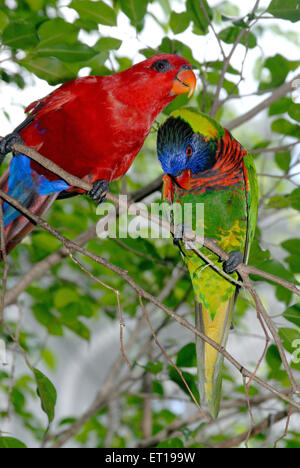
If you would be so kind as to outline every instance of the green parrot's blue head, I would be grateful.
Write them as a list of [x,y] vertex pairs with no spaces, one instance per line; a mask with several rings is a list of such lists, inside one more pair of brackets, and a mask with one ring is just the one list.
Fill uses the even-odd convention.
[[158,130],[157,143],[157,151],[160,162],[165,173],[174,177],[189,169],[195,175],[212,168],[215,163],[216,150],[218,145],[217,140],[207,139],[198,132],[194,132],[190,125],[183,119],[179,117],[174,117],[170,116],[166,121]]

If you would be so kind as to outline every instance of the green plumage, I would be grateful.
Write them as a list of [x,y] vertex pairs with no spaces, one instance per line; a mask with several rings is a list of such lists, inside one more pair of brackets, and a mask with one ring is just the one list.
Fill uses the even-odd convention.
[[[171,117],[189,124],[194,134],[200,134],[203,142],[196,146],[193,139],[186,141],[183,134],[181,144],[172,144],[172,135],[169,142],[163,142],[165,132],[159,132],[158,139],[159,156],[163,167],[172,170],[172,164],[176,166],[177,162],[168,163],[164,158],[174,158],[175,152],[179,159],[190,142],[199,161],[204,160],[204,170],[193,174],[193,167],[197,167],[197,161],[187,159],[178,175],[165,176],[164,198],[183,207],[187,203],[192,203],[195,208],[197,204],[204,204],[204,217],[196,218],[194,209],[193,229],[203,228],[205,237],[216,239],[220,247],[228,253],[240,251],[243,256],[243,261],[247,262],[249,250],[255,231],[258,201],[258,194],[255,168],[252,158],[236,140],[224,129],[209,117],[191,110],[176,111]],[[232,319],[232,314],[238,291],[235,285],[209,265],[193,250],[187,249],[184,243],[180,241],[180,249],[191,276],[196,300],[196,327],[223,347],[226,345],[228,334]],[[207,405],[212,416],[216,417],[219,410],[221,391],[223,355],[197,337],[196,341],[197,353],[199,389],[201,405]],[[222,270],[222,265],[219,258],[209,250],[200,246],[200,250]],[[232,273],[232,278],[238,279],[237,273]],[[176,134],[176,141],[180,140],[180,135]],[[213,147],[214,155],[209,149]],[[214,145],[206,146],[214,141]],[[169,126],[168,121],[164,125]]]

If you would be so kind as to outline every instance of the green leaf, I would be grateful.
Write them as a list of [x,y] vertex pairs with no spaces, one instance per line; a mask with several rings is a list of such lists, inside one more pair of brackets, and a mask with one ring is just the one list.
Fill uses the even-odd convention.
[[299,122],[300,122],[300,104],[292,103],[289,108],[288,113],[291,118]]
[[64,43],[74,43],[77,39],[78,34],[80,30],[73,24],[69,23],[65,21],[61,18],[55,18],[44,22],[38,29],[38,34],[40,37],[41,43],[39,45],[45,47],[46,43],[47,46],[55,44]]
[[[104,51],[104,52],[97,53],[94,57],[85,63],[86,66],[91,68],[91,74],[94,75],[103,76],[109,74],[111,74],[111,71],[107,68],[104,65],[109,56],[109,52],[108,51]],[[76,215],[76,220],[78,220],[78,218]]]
[[31,10],[38,12],[39,10],[43,8],[44,4],[44,0],[25,0],[28,5],[30,6]]
[[300,188],[297,188],[288,196],[290,204],[291,207],[298,211],[300,211]]
[[143,20],[146,14],[147,10],[148,0],[120,0],[120,7],[121,9],[126,15],[130,20],[133,25],[136,26]]
[[[191,399],[191,396],[184,382],[178,372],[173,366],[169,366],[168,371],[169,369],[169,375],[170,379],[178,385],[184,393],[185,392]],[[190,373],[186,372],[182,372],[184,378],[186,382],[197,401],[199,401],[199,394],[195,379],[195,376]]]
[[72,80],[75,76],[69,68],[60,60],[54,57],[36,57],[34,58],[20,60],[19,64],[23,66],[33,73],[38,77],[47,81],[51,85],[55,85],[65,81]]
[[196,350],[195,343],[190,343],[186,345],[178,352],[176,364],[179,367],[196,367],[197,365],[196,354]]
[[65,287],[57,289],[54,295],[54,306],[58,309],[62,308],[69,304],[71,304],[75,302],[80,300],[80,298],[75,290],[70,287],[71,288]]
[[286,152],[284,153],[276,153],[275,156],[275,161],[277,165],[282,171],[287,172],[290,166],[291,160],[291,154],[290,152]]
[[269,109],[269,116],[272,116],[285,113],[288,112],[289,109],[292,104],[292,99],[287,97],[283,97],[271,105]]
[[300,257],[300,240],[299,238],[295,238],[293,239],[289,239],[281,244],[281,246],[291,254]]
[[179,13],[173,12],[171,13],[170,22],[170,26],[174,34],[179,34],[181,33],[187,29],[189,25],[191,20],[189,15],[185,12]]
[[296,70],[299,66],[300,62],[298,61],[291,61],[279,54],[276,54],[275,56],[267,58],[264,64],[264,68],[268,69],[272,78],[266,82],[262,82],[259,87],[260,91],[261,90],[269,89],[278,87],[284,83],[290,71]]
[[283,264],[276,260],[271,259],[266,261],[261,265],[261,269],[266,272],[282,278],[288,281],[293,281],[293,278],[291,273]]
[[93,47],[96,50],[100,52],[104,52],[112,50],[117,50],[121,47],[122,43],[123,42],[119,39],[111,37],[101,37]]
[[41,352],[41,357],[47,365],[51,370],[55,370],[56,366],[56,359],[54,354],[48,349],[43,349],[42,354]]
[[267,12],[278,18],[286,19],[292,22],[300,21],[300,0],[272,0],[272,1],[267,10]]
[[275,195],[269,199],[267,206],[268,209],[282,209],[289,208],[290,206],[290,204],[289,197],[285,195]]
[[41,405],[44,412],[47,414],[48,418],[49,424],[53,421],[55,414],[55,407],[57,399],[57,394],[56,390],[54,386],[48,378],[41,372],[37,369],[33,369],[34,374],[37,386],[37,392],[39,397],[41,401]]
[[17,439],[10,437],[0,437],[0,448],[12,449],[16,448],[19,449],[23,449],[28,447],[24,444],[24,443]]
[[176,448],[184,448],[184,445],[181,439],[177,438],[169,438],[171,439],[167,439],[161,442],[157,445],[157,448],[169,448],[167,449]]
[[283,134],[289,136],[296,137],[294,138],[300,139],[300,125],[294,124],[291,122],[283,118],[282,118],[275,120],[272,124],[272,131],[276,133]]
[[90,341],[90,331],[81,321],[77,320],[68,321],[63,318],[62,317],[61,321],[64,325],[72,331],[83,339],[87,341]]
[[101,1],[79,0],[73,0],[68,7],[75,9],[83,20],[91,20],[104,25],[112,26],[116,26],[117,22],[116,14],[114,10],[109,6],[105,3]]
[[2,33],[5,27],[9,24],[9,20],[7,16],[6,17],[5,13],[0,10],[0,33]]
[[265,261],[269,260],[271,255],[269,250],[263,250],[260,246],[258,239],[255,237],[251,245],[250,253],[249,258],[249,264],[258,267],[264,263]]
[[155,363],[151,361],[150,360],[147,364],[146,368],[148,372],[152,373],[152,374],[156,375],[162,371],[163,369],[163,364],[161,362],[157,362]]
[[[221,72],[223,67],[223,62],[219,60],[215,61],[212,61],[206,62],[206,66],[209,68],[211,68]],[[227,73],[235,75],[240,75],[240,72],[231,65],[230,64],[227,70]]]
[[[249,396],[255,396],[259,394],[259,392],[257,388],[256,388],[252,385],[249,389]],[[237,391],[242,394],[245,394],[245,387],[246,386],[242,385],[238,387],[237,386],[236,391]]]
[[290,256],[285,259],[285,260],[289,265],[292,272],[296,273],[300,273],[300,264],[299,260],[300,256],[300,241],[299,237],[294,239],[289,239],[281,244],[282,247],[290,253]]
[[[241,28],[236,27],[232,26],[227,28],[223,30],[219,33],[219,38],[224,42],[228,44],[234,44],[237,39],[240,33],[241,29]],[[256,47],[257,43],[257,42],[256,38],[254,34],[250,32],[244,32],[244,33],[240,41],[240,43],[251,49],[252,48]]]
[[[232,94],[236,94],[238,93],[238,89],[235,83],[230,81],[226,79],[224,79],[223,85],[224,89],[228,92],[228,94],[234,93]],[[220,74],[216,72],[208,72],[206,73],[207,79],[208,81],[213,84],[216,85],[219,83],[220,78]]]
[[283,314],[283,317],[285,317],[285,319],[295,324],[299,327],[300,327],[300,303],[296,304],[295,304],[287,309]]
[[152,383],[152,393],[155,393],[162,396],[164,395],[164,390],[162,384],[157,380],[153,380]]
[[276,371],[280,369],[282,362],[278,349],[276,345],[270,345],[267,352],[266,356],[266,360],[269,366],[272,370],[272,371]]
[[32,306],[32,309],[35,317],[37,321],[47,328],[47,329],[49,333],[50,334],[54,336],[63,336],[63,329],[60,322],[56,319],[58,318],[50,312],[47,307],[48,306],[43,303],[37,303]]
[[21,415],[23,412],[26,402],[25,398],[22,392],[15,386],[12,390],[11,395],[11,401],[14,407],[14,409],[16,413]]
[[289,353],[293,354],[295,350],[295,349],[294,345],[295,341],[300,340],[300,334],[298,330],[290,328],[280,328],[278,331],[280,337],[283,341],[283,343],[282,343],[284,347]]
[[199,0],[187,0],[186,5],[186,10],[190,16],[195,26],[194,31],[197,34],[206,34],[208,31],[209,22],[207,18],[212,19],[212,11],[208,5],[207,0],[203,0],[203,4],[206,11],[207,15],[205,13],[202,8]]
[[26,50],[29,48],[33,47],[38,44],[39,40],[35,29],[33,24],[24,22],[13,22],[6,27],[3,32],[2,39],[3,44],[16,49],[22,49]]
[[78,42],[73,44],[68,44],[64,43],[62,44],[54,44],[45,46],[42,44],[34,51],[34,55],[38,57],[48,57],[50,56],[55,57],[63,62],[78,62],[85,61],[89,60],[97,54],[97,51],[90,47],[84,44]]
[[196,65],[200,67],[202,65],[194,59],[193,54],[191,48],[182,42],[177,40],[172,40],[168,37],[164,37],[159,47],[159,51],[163,53],[168,53],[181,55],[187,59],[190,63]]
[[34,253],[34,260],[39,260],[45,257],[45,255],[49,254],[56,250],[59,247],[60,243],[57,239],[50,235],[46,232],[37,232],[32,235],[32,246]]

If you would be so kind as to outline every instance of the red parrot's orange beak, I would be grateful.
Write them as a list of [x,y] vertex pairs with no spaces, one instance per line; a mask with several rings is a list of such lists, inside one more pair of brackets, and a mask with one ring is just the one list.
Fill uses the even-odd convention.
[[196,77],[194,73],[191,68],[187,67],[183,69],[182,69],[177,74],[173,83],[172,92],[177,95],[188,93],[188,97],[191,97],[195,90],[196,86]]

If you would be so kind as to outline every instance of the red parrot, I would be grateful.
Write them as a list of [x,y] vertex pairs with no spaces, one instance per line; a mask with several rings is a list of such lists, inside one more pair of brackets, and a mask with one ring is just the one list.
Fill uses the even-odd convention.
[[[196,85],[196,78],[189,63],[182,57],[169,54],[160,54],[141,62],[122,72],[106,76],[91,76],[75,79],[63,84],[49,95],[27,107],[28,118],[0,143],[0,164],[15,142],[21,142],[33,148],[68,172],[93,184],[93,188],[89,194],[94,200],[102,201],[111,181],[119,179],[127,172],[142,146],[157,116],[177,95],[187,93],[192,94]],[[69,196],[76,190],[45,169],[22,154],[14,154],[10,167],[0,180],[0,188],[20,202],[36,214],[42,215],[57,197],[62,198]],[[16,210],[6,203],[2,203],[3,207],[6,245],[6,252],[10,251],[33,229],[33,225]]]

